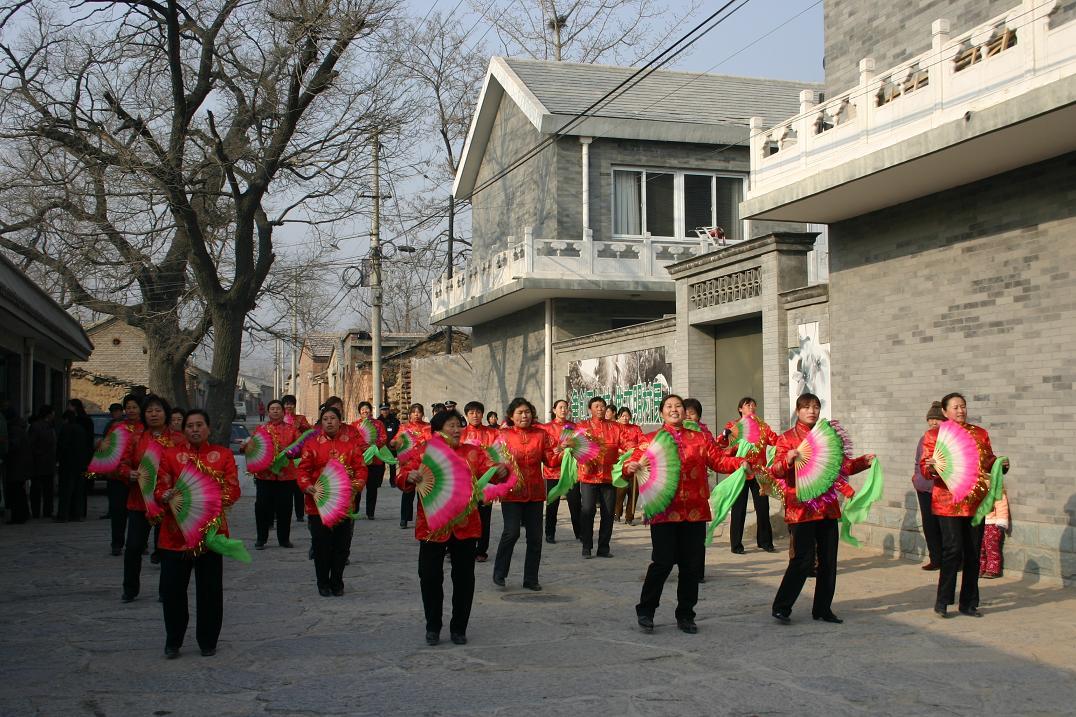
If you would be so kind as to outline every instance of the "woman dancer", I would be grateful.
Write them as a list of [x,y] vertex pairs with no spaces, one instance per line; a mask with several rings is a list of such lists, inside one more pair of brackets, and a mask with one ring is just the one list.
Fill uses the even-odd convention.
[[406,461],[399,465],[397,477],[397,487],[401,488],[400,529],[406,529],[408,522],[413,519],[414,511],[414,492],[408,492],[404,490],[405,478],[410,472],[418,467],[421,454],[421,448],[429,438],[431,434],[430,424],[424,421],[424,409],[422,404],[414,403],[409,408],[407,422],[401,424],[398,435],[394,440],[394,448],[399,448],[402,440],[401,436],[405,434],[415,445]]
[[[920,510],[922,527],[928,554],[928,562],[921,567],[925,571],[935,571],[940,569],[941,561],[941,530],[937,515],[933,514],[931,505],[932,501],[933,479],[923,474],[921,464],[923,453],[924,433],[917,446],[912,482],[917,495]],[[940,401],[933,401],[926,415],[928,430],[935,428],[946,420]]]
[[140,593],[140,577],[143,553],[149,543],[150,523],[146,516],[147,509],[139,482],[139,466],[151,444],[155,443],[166,452],[172,449],[186,447],[187,441],[183,434],[172,431],[167,423],[170,411],[167,400],[151,394],[143,402],[141,417],[144,429],[137,442],[130,446],[121,463],[121,470],[126,471],[129,478],[129,490],[126,506],[128,518],[127,534],[124,558],[122,603],[132,602]]
[[209,443],[210,421],[208,414],[200,409],[191,409],[185,416],[183,425],[186,444],[174,447],[165,453],[158,474],[155,498],[164,509],[160,542],[161,570],[159,591],[163,609],[166,632],[165,654],[168,659],[177,658],[183,643],[189,619],[187,591],[192,571],[196,580],[196,638],[203,657],[215,654],[223,619],[223,557],[219,553],[189,549],[168,505],[174,494],[175,481],[186,465],[191,464],[220,483],[223,489],[222,506],[217,534],[228,537],[226,511],[241,497],[236,464],[230,448]]
[[[371,520],[375,520],[375,513],[378,491],[383,482],[385,471],[385,464],[381,459],[376,457],[367,465],[366,500],[366,517]],[[378,448],[385,446],[388,441],[386,427],[380,420],[373,417],[373,408],[371,402],[363,401],[358,405],[359,419],[352,425],[357,428],[363,421],[368,419],[372,421],[377,432],[375,443]],[[356,495],[356,502],[355,509],[358,513],[361,493]]]
[[[730,517],[730,533],[731,553],[744,555],[745,551],[742,540],[746,518],[748,492],[751,494],[756,517],[756,543],[759,548],[770,553],[776,552],[773,543],[772,529],[770,521],[768,496],[762,491],[758,481],[754,479],[755,475],[765,473],[767,461],[767,447],[776,445],[777,437],[771,427],[756,416],[757,402],[752,397],[743,397],[738,404],[739,420],[754,418],[757,422],[761,431],[762,440],[757,450],[750,454],[748,458],[751,468],[744,486],[731,508]],[[723,432],[718,439],[718,446],[724,449],[729,447],[729,439],[738,420],[732,420],[727,423]]]
[[510,403],[506,412],[508,421],[497,440],[503,440],[519,471],[518,481],[509,494],[501,500],[504,527],[494,562],[493,583],[504,588],[521,525],[526,529],[526,551],[523,575],[523,587],[540,592],[539,571],[542,548],[542,517],[546,494],[546,487],[541,468],[543,463],[548,466],[559,465],[560,456],[555,452],[555,444],[547,432],[533,426],[534,408],[525,398],[517,397]]
[[[255,505],[256,533],[255,549],[263,550],[268,539],[270,527],[275,522],[278,545],[283,548],[293,548],[290,538],[291,514],[296,483],[297,472],[293,460],[287,460],[279,471],[266,470],[254,474],[256,493]],[[272,440],[272,454],[278,455],[297,440],[299,434],[294,423],[290,424],[285,422],[284,404],[280,400],[272,399],[267,406],[268,420],[262,427]]]
[[[487,448],[493,443],[499,433],[498,429],[483,425],[482,421],[485,408],[481,402],[471,401],[465,405],[464,414],[466,421],[460,438],[460,442]],[[490,540],[492,504],[481,501],[478,506],[478,511],[482,529],[477,546],[476,562],[486,562],[488,558],[488,549]]]
[[[638,488],[633,476],[627,478],[629,484],[627,488],[616,488],[616,508],[614,519],[618,522],[625,518],[628,525],[633,525],[636,502],[638,497]],[[633,415],[629,407],[625,406],[617,410],[616,421],[621,427],[630,442],[636,446],[643,442],[644,436],[641,428],[632,422]]]
[[[569,405],[565,399],[559,399],[554,402],[552,410],[552,417],[549,422],[536,425],[547,432],[555,444],[559,442],[562,433],[566,427],[572,427],[571,423],[567,420]],[[551,503],[547,503],[545,510],[545,543],[555,544],[556,526],[560,500],[556,500]],[[561,466],[559,460],[554,466],[543,466],[543,472],[547,493],[559,483]],[[569,500],[568,504],[574,531],[578,540],[578,500]],[[578,496],[578,485],[572,487]]]
[[362,454],[366,446],[349,431],[344,431],[340,410],[333,405],[322,409],[319,419],[320,432],[304,443],[296,480],[305,497],[305,505],[313,546],[313,556],[318,592],[323,597],[344,595],[343,572],[348,559],[353,520],[346,518],[330,527],[322,523],[314,498],[317,491],[315,484],[328,462],[335,458],[350,475],[352,492],[360,492],[365,484],[367,473]]
[[[288,394],[281,398],[285,413],[284,422],[293,425],[300,436],[304,432],[313,428],[305,415],[296,413],[297,401],[296,396]],[[293,505],[297,522],[304,522],[304,495],[296,483],[293,493]]]
[[[431,646],[439,644],[442,625],[444,572],[443,565],[446,553],[451,557],[451,577],[453,589],[450,629],[451,642],[458,645],[467,644],[466,632],[474,595],[476,546],[482,527],[475,503],[471,503],[458,521],[435,532],[429,529],[424,509],[420,500],[415,527],[415,538],[420,541],[418,565],[422,598],[426,621],[426,643]],[[475,478],[484,474],[493,464],[482,446],[460,443],[463,419],[457,412],[446,409],[433,417],[430,423],[431,429],[442,437],[469,465],[472,476],[472,490],[474,490]],[[406,476],[404,490],[414,493],[416,484],[421,478],[421,472],[415,469]],[[498,472],[501,477],[507,473],[503,467]]]
[[[121,466],[117,471],[107,476],[109,516],[111,520],[111,555],[116,556],[122,555],[125,541],[124,535],[127,525],[127,504],[129,489],[130,472]],[[103,440],[107,440],[108,432],[125,430],[132,434],[132,443],[136,443],[145,429],[141,419],[141,405],[139,397],[133,394],[127,394],[122,401],[123,419],[110,425]]]
[[660,408],[663,424],[661,429],[646,436],[624,467],[624,473],[633,474],[639,470],[640,462],[650,441],[661,431],[669,433],[677,443],[680,462],[680,473],[676,492],[667,508],[650,519],[652,546],[652,560],[645,577],[639,602],[636,607],[637,621],[643,632],[651,633],[664,584],[674,565],[678,566],[677,605],[675,612],[678,628],[689,635],[697,633],[694,608],[698,600],[699,568],[701,564],[707,524],[711,518],[707,477],[707,468],[721,473],[733,473],[745,460],[726,455],[700,432],[684,428],[683,398],[671,393],[663,399]]
[[785,520],[789,527],[791,547],[790,561],[772,605],[772,616],[783,624],[789,624],[792,608],[801,591],[812,566],[817,565],[817,570],[812,618],[837,624],[844,622],[832,612],[832,602],[835,590],[838,546],[838,520],[841,515],[837,491],[850,498],[855,492],[844,476],[867,470],[874,458],[873,454],[845,460],[840,475],[826,493],[811,501],[801,503],[796,496],[795,460],[799,457],[798,447],[818,422],[821,407],[820,400],[815,394],[806,393],[798,397],[796,404],[797,424],[778,439],[770,476],[783,493],[785,504]]
[[[983,490],[975,490],[959,503],[954,503],[952,495],[936,471],[933,457],[939,429],[931,428],[924,437],[921,464],[922,472],[933,479],[932,512],[938,517],[942,542],[942,560],[934,611],[939,617],[948,618],[947,607],[955,602],[956,574],[962,568],[963,572],[958,607],[960,613],[972,617],[983,617],[978,609],[979,599],[978,583],[981,547],[984,525],[972,526],[972,520],[985,494]],[[942,398],[942,406],[947,420],[955,422],[970,433],[978,445],[980,459],[979,474],[989,473],[997,459],[993,452],[988,432],[980,427],[967,422],[967,407],[965,398],[960,393],[951,393]],[[1006,458],[1002,464],[1002,470],[1008,473],[1009,463]]]

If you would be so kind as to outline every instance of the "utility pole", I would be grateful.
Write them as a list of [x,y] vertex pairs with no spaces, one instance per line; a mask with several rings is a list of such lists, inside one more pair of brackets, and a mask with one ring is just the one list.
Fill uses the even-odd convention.
[[370,241],[371,253],[372,274],[370,282],[371,290],[371,358],[372,372],[371,381],[373,397],[372,403],[377,407],[382,401],[382,385],[381,381],[382,367],[381,347],[382,339],[382,305],[380,227],[380,187],[379,164],[379,133],[376,129],[373,135],[373,196],[374,200],[371,224],[371,237]]
[[298,337],[298,300],[299,296],[298,285],[298,271],[293,276],[293,291],[291,357],[291,376],[290,393],[295,396],[297,402],[299,392],[298,388],[297,373],[298,355],[297,357]]
[[[453,277],[454,249],[453,250],[454,228],[454,199],[451,193],[448,199],[448,230],[447,253],[447,276],[450,284]],[[450,324],[446,328],[446,354],[452,354],[453,350],[453,343],[452,328]]]

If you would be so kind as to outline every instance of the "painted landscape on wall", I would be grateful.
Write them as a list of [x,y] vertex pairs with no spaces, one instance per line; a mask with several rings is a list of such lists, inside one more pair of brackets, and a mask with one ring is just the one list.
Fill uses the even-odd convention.
[[662,398],[670,392],[672,367],[666,360],[664,347],[652,348],[576,361],[569,363],[566,392],[570,407],[570,420],[579,421],[588,417],[587,403],[592,396],[599,396],[618,408],[626,406],[632,411],[634,424],[651,425],[660,423],[659,409]]

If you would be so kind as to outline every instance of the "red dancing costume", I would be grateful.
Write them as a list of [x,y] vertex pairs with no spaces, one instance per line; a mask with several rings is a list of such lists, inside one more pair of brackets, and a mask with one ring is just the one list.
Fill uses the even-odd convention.
[[[124,532],[127,527],[127,504],[129,500],[130,467],[121,464],[118,470],[104,477],[106,481],[111,533],[111,546],[112,554],[117,556],[121,554],[125,544]],[[136,444],[145,428],[140,420],[133,421],[125,419],[111,424],[108,428],[102,441],[107,440],[108,434],[114,431],[126,431],[132,434],[132,444]]]
[[410,458],[406,460],[401,460],[397,470],[397,487],[401,489],[400,528],[406,528],[409,521],[413,520],[414,514],[414,492],[408,492],[404,489],[406,477],[412,470],[416,469],[421,461],[422,449],[431,436],[430,423],[421,420],[416,422],[409,420],[401,425],[396,440],[398,442],[400,434],[407,434],[415,443],[415,447],[410,453]]
[[504,526],[495,559],[493,577],[495,583],[502,587],[509,570],[515,545],[519,537],[521,525],[526,529],[526,552],[523,576],[523,586],[533,589],[540,589],[538,578],[542,547],[542,507],[545,501],[546,488],[541,465],[551,466],[559,464],[559,456],[554,453],[556,443],[545,430],[532,426],[525,428],[510,426],[501,430],[498,438],[505,443],[508,452],[514,459],[519,475],[516,485],[502,501],[502,514]]
[[580,463],[578,471],[581,495],[580,532],[583,557],[590,557],[594,540],[593,521],[599,505],[601,513],[598,538],[597,553],[598,557],[611,557],[610,546],[615,506],[616,491],[612,484],[612,469],[619,459],[620,455],[635,448],[635,440],[632,433],[613,421],[591,418],[576,425],[586,430],[587,435],[598,443],[600,450],[598,457],[586,463]]
[[[747,457],[750,468],[746,476],[747,480],[743,489],[732,506],[730,513],[730,546],[733,553],[741,554],[745,552],[742,540],[746,519],[748,492],[751,496],[756,516],[756,545],[767,552],[775,552],[769,512],[768,487],[764,483],[767,476],[767,447],[776,445],[778,437],[768,424],[756,417],[762,436],[760,446]],[[734,451],[725,432],[717,440],[720,447]],[[733,420],[725,425],[725,431],[732,431],[739,421]],[[763,477],[762,485],[756,478]]]
[[[256,533],[255,547],[261,549],[268,540],[269,529],[275,520],[278,545],[282,547],[292,547],[290,540],[291,512],[296,486],[297,472],[293,460],[289,459],[278,473],[267,470],[254,474],[256,493],[255,505]],[[278,455],[298,439],[300,433],[295,423],[289,423],[282,419],[264,424],[263,429],[271,436],[273,456]]]
[[[616,489],[615,506],[615,519],[619,521],[623,518],[629,525],[634,523],[635,508],[638,496],[638,487],[634,476],[623,476],[629,483],[629,487]],[[619,424],[623,433],[631,444],[638,446],[644,441],[645,437],[641,428],[634,424]]]

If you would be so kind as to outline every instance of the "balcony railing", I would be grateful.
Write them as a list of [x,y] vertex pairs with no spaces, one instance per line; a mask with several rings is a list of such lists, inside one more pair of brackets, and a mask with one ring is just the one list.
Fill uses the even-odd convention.
[[760,118],[751,119],[751,184],[746,200],[798,181],[828,167],[835,166],[896,144],[965,115],[1001,103],[1076,73],[1076,22],[1071,21],[1052,28],[1050,15],[1056,0],[1026,0],[1013,9],[961,35],[950,37],[948,20],[934,21],[931,50],[878,74],[871,58],[861,60],[859,85],[816,105],[811,91],[801,93],[801,110],[796,116],[766,131]]
[[[469,265],[456,271],[451,280],[444,275],[434,283],[432,294],[432,314],[436,317],[445,315],[473,300],[522,278],[545,278],[565,281],[565,290],[586,288],[575,283],[606,279],[619,280],[668,281],[671,292],[674,283],[663,268],[667,265],[714,250],[720,244],[707,239],[681,240],[648,237],[616,238],[608,240],[536,238],[528,228],[522,236],[508,238],[508,249],[473,260]],[[726,239],[720,245],[729,245],[739,242]]]

